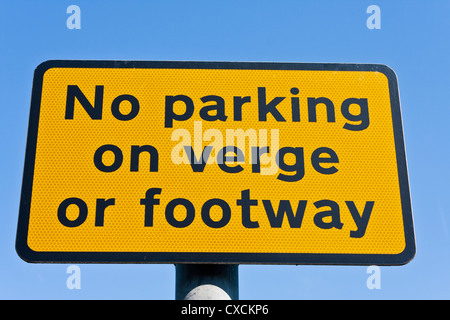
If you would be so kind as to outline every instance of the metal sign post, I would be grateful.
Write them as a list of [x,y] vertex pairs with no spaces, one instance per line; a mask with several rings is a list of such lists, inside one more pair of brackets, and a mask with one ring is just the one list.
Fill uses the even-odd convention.
[[176,279],[175,300],[239,300],[238,279],[238,265],[216,264],[175,264],[176,272]]

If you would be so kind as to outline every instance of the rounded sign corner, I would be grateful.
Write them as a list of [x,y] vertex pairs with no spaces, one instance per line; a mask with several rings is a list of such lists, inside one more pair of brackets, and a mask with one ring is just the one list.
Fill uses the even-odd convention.
[[375,66],[374,64],[376,71],[377,71],[385,75],[388,80],[388,81],[392,81],[395,83],[397,83],[397,77],[396,73],[392,68],[387,65],[383,64],[376,64]]
[[409,263],[415,258],[416,252],[416,245],[414,240],[411,240],[411,242],[406,244],[405,250],[401,253],[398,256],[398,265],[405,265]]
[[56,67],[60,64],[61,60],[46,60],[38,65],[35,69],[35,78],[42,78],[46,71],[48,71],[48,70]]
[[26,242],[24,244],[22,240],[18,238],[16,241],[16,245],[15,247],[17,255],[24,261],[28,263],[35,263],[38,261],[37,257],[39,253],[35,251],[30,248]]

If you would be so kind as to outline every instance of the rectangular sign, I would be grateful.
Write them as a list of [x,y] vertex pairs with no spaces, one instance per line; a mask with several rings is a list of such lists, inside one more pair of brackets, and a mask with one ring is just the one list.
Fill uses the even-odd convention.
[[22,259],[31,262],[205,263],[268,264],[361,264],[396,265],[408,263],[416,252],[397,80],[394,72],[384,65],[356,64],[118,61],[47,61],[37,67],[34,78],[16,248]]

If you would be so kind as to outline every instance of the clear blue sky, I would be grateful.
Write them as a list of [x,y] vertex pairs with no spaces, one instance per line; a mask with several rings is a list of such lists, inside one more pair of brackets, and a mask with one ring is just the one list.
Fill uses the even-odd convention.
[[[381,267],[381,289],[369,290],[366,285],[367,275],[365,266],[280,266],[244,265],[239,267],[240,299],[450,299],[450,170],[447,161],[450,157],[449,129],[450,107],[448,92],[450,85],[450,2],[445,0],[421,1],[186,1],[132,1],[1,1],[0,6],[0,111],[0,151],[0,299],[174,299],[175,269],[173,265],[115,265],[81,264],[81,290],[69,290],[66,285],[68,264],[28,264],[18,257],[14,249],[20,197],[33,72],[42,61],[54,59],[147,60],[307,62],[378,63],[390,66],[398,77],[416,237],[417,252],[415,258],[405,266]],[[81,30],[69,30],[66,26],[67,6],[77,4],[81,10]],[[368,5],[377,4],[381,10],[381,29],[369,30],[366,25]]]

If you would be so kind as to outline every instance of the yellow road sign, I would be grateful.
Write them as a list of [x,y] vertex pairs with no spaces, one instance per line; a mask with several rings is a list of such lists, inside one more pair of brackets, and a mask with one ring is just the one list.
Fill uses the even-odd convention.
[[29,262],[232,263],[318,264],[404,264],[411,260],[416,252],[397,81],[393,71],[384,65],[343,64],[87,61],[46,61],[35,70],[16,247],[20,257]]

